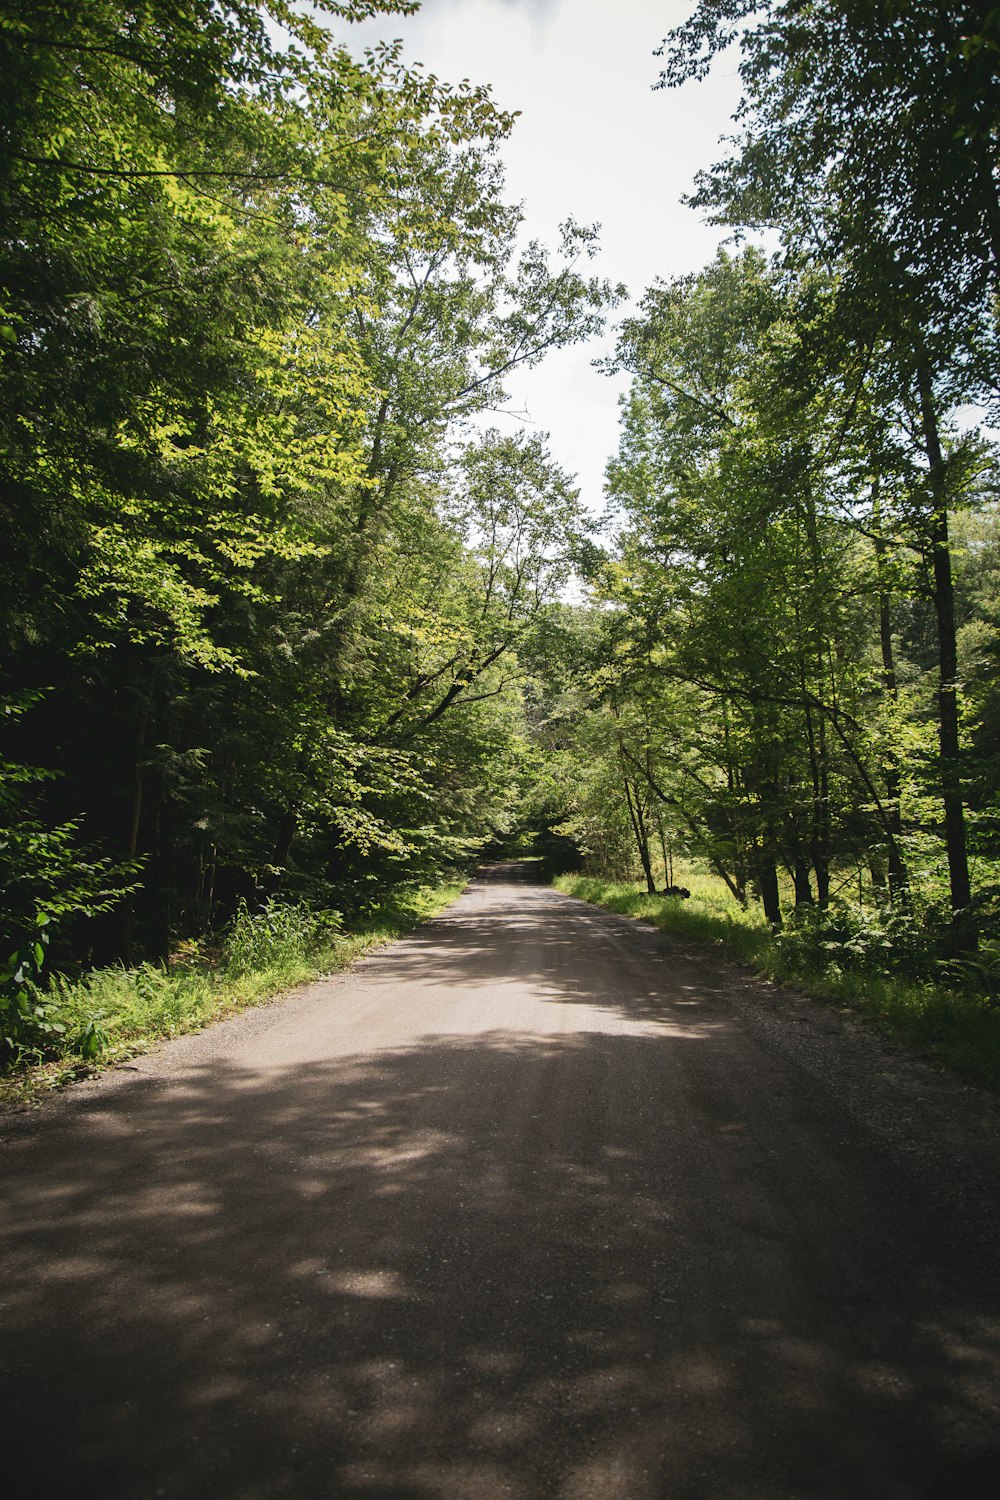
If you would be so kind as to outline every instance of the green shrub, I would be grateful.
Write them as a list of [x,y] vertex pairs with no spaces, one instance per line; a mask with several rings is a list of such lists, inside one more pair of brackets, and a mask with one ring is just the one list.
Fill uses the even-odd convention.
[[342,926],[341,913],[330,910],[314,911],[304,903],[285,903],[272,899],[256,912],[251,912],[245,902],[241,901],[228,931],[225,944],[225,970],[231,977],[279,967],[289,962],[302,959],[332,945]]
[[[8,1025],[19,1027],[17,1045],[0,1048],[0,1102],[26,1102],[77,1077],[82,1067],[117,1061],[143,1050],[159,1040],[194,1031],[329,970],[342,968],[373,945],[393,939],[444,908],[460,894],[462,882],[394,888],[342,935],[339,912],[310,909],[306,904],[271,901],[255,913],[242,904],[229,928],[223,952],[213,960],[203,945],[192,940],[179,945],[167,964],[143,963],[129,969],[120,965],[92,971],[74,979],[54,973],[43,989],[37,967],[23,972],[15,987],[28,997]],[[0,1037],[12,986],[21,967],[11,965],[6,989],[0,992]]]
[[45,962],[49,935],[49,917],[40,913],[35,920],[34,928],[0,966],[0,1070],[37,1060],[62,1041],[66,1029],[56,1009],[39,985]]
[[839,971],[926,980],[934,973],[941,936],[935,925],[923,919],[913,910],[904,906],[863,907],[855,903],[836,902],[825,908],[802,906],[792,909],[785,928],[772,939],[786,973],[806,975]]

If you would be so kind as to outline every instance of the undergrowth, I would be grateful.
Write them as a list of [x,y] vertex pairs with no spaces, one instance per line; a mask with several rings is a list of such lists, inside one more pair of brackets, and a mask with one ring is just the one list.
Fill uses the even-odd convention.
[[775,982],[794,984],[807,994],[858,1013],[891,1037],[954,1069],[967,1080],[1000,1091],[1000,1014],[992,968],[983,963],[957,974],[940,964],[938,981],[920,975],[921,964],[933,974],[933,962],[914,924],[872,913],[865,918],[845,905],[828,914],[805,913],[779,934],[772,933],[758,909],[742,909],[717,877],[686,871],[682,876],[691,898],[648,894],[640,885],[580,875],[558,876],[553,883],[560,890],[593,904],[647,921],[676,937],[719,948]]
[[345,930],[339,912],[313,910],[303,904],[268,903],[256,913],[241,906],[228,930],[221,951],[210,952],[194,941],[180,946],[168,962],[102,968],[72,980],[56,974],[44,986],[25,975],[20,982],[29,1004],[13,1043],[7,1035],[4,1073],[0,1080],[0,1105],[28,1104],[73,1080],[147,1050],[160,1041],[199,1029],[326,973],[343,969],[364,952],[406,932],[448,906],[462,892],[462,882],[398,889],[383,901],[372,905]]

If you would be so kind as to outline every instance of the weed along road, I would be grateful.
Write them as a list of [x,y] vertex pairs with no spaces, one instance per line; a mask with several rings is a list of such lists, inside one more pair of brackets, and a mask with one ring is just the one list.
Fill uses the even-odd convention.
[[1000,1270],[994,1197],[996,1107],[822,1009],[679,949],[653,931],[489,867],[444,916],[337,977],[169,1046],[4,1123],[2,1478],[10,1499],[101,1496],[101,1500],[411,1500],[772,1500],[995,1496],[1000,1490]]

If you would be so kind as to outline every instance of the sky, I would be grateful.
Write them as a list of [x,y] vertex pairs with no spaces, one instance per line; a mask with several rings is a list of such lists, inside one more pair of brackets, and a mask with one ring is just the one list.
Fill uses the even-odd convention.
[[[697,270],[712,258],[724,234],[680,202],[698,170],[719,158],[718,139],[728,132],[740,92],[735,59],[722,58],[707,81],[654,92],[662,63],[653,54],[668,30],[688,17],[696,0],[426,0],[416,17],[387,16],[350,28],[351,48],[401,37],[408,62],[419,62],[445,81],[490,84],[499,107],[522,112],[502,152],[506,164],[508,201],[523,203],[526,236],[556,246],[558,223],[571,216],[581,223],[601,223],[601,252],[588,271],[626,285],[633,301],[658,277],[669,278]],[[594,512],[601,511],[604,467],[617,448],[618,398],[628,382],[596,371],[591,362],[614,349],[614,323],[629,311],[628,303],[615,313],[606,335],[594,343],[552,353],[536,368],[509,380],[511,419],[489,418],[496,426],[548,431],[553,459],[578,478],[583,500]]]

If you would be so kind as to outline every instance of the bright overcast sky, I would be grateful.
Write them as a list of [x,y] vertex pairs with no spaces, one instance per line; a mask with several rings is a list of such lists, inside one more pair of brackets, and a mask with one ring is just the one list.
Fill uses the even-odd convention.
[[[708,80],[673,91],[652,91],[662,64],[652,54],[668,30],[691,14],[696,0],[426,0],[415,18],[389,16],[352,28],[351,45],[403,37],[407,61],[420,63],[447,82],[489,83],[499,106],[522,114],[504,148],[510,201],[523,201],[527,235],[555,246],[558,224],[568,217],[601,225],[601,255],[592,265],[595,273],[625,283],[634,299],[655,279],[695,271],[712,257],[722,235],[679,201],[699,168],[718,158],[717,139],[728,131],[739,93],[734,61],[725,58]],[[617,447],[618,395],[625,383],[594,370],[590,361],[614,347],[614,327],[600,343],[552,354],[542,365],[510,382],[511,406],[523,415],[517,425],[549,431],[555,461],[577,475],[585,503],[601,510],[604,466]]]

